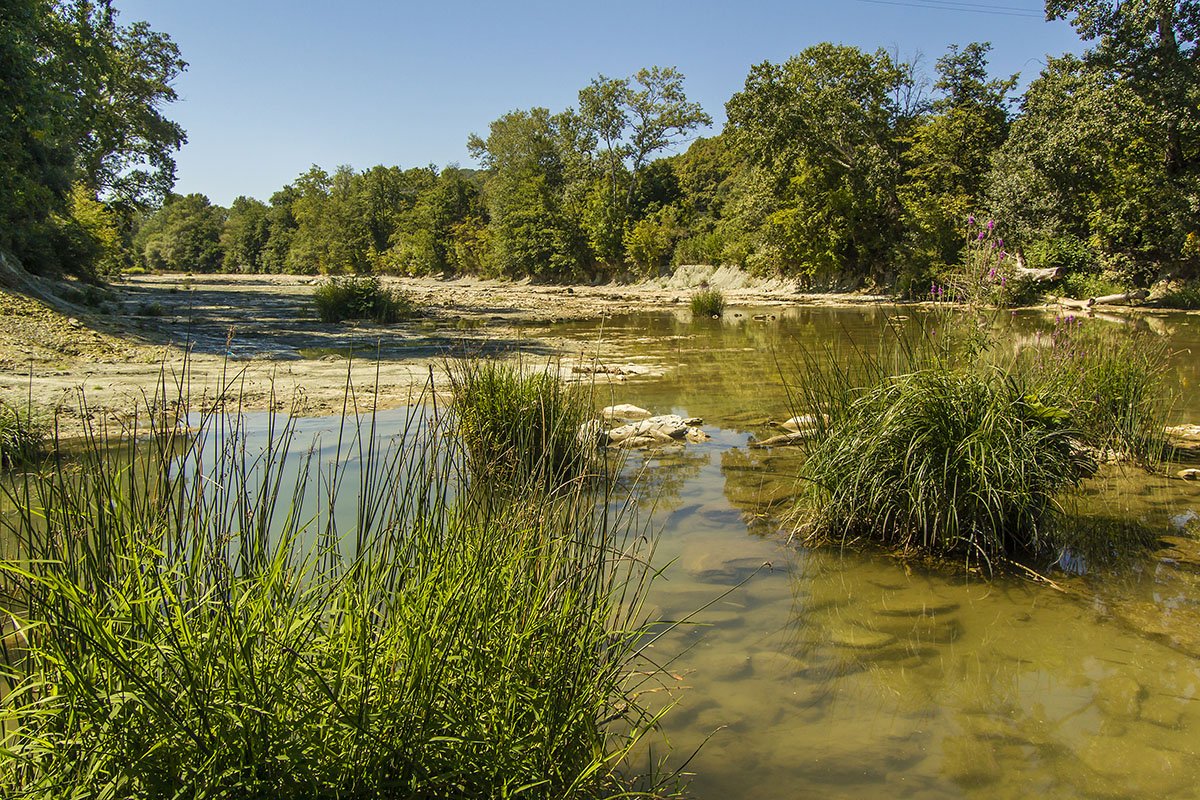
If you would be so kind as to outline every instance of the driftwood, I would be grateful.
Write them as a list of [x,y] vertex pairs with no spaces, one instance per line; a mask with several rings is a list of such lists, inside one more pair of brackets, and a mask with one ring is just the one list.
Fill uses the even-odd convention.
[[761,441],[752,441],[747,445],[751,448],[762,448],[799,445],[813,436],[813,431],[801,431],[771,437]]
[[1085,300],[1063,297],[1049,297],[1051,303],[1071,308],[1086,310],[1099,306],[1121,305],[1144,300],[1149,296],[1145,290],[1136,290],[1138,291],[1093,297]]

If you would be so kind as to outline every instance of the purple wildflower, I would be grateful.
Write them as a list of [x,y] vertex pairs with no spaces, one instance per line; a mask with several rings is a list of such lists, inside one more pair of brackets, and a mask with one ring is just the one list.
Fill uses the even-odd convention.
[[974,226],[976,222],[976,220],[973,214],[968,216],[967,221],[969,226]]
[[987,230],[990,231],[994,229],[994,221],[992,220],[988,220],[987,225]]
[[981,231],[980,231],[977,238],[980,242],[984,240],[986,236],[985,232]]

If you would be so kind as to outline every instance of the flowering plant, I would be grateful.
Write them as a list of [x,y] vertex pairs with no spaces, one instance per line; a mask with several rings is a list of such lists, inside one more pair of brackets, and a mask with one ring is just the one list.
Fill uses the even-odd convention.
[[966,243],[957,280],[959,294],[969,302],[998,307],[1008,307],[1015,304],[1027,287],[1027,280],[1019,274],[1015,259],[1009,256],[994,220],[979,221],[972,215],[967,218],[965,231]]

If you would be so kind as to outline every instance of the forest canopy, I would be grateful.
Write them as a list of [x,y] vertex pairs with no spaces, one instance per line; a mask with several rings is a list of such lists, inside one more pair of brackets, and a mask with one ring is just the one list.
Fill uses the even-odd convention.
[[3,43],[4,103],[22,113],[5,115],[0,132],[5,185],[2,246],[39,271],[107,272],[136,266],[147,269],[313,273],[465,274],[549,280],[597,280],[662,274],[681,264],[734,265],[811,284],[875,285],[917,295],[965,258],[969,217],[994,220],[996,238],[1031,265],[1138,285],[1165,275],[1200,275],[1200,3],[1048,0],[1046,17],[1070,21],[1086,45],[1082,55],[1053,56],[1020,94],[1020,75],[993,75],[986,41],[952,45],[933,63],[932,74],[889,53],[821,42],[783,61],[756,64],[726,106],[727,122],[719,133],[697,139],[712,119],[685,91],[685,77],[673,67],[650,66],[625,77],[596,76],[565,109],[514,109],[466,139],[480,169],[394,166],[311,168],[264,200],[242,197],[224,209],[202,195],[174,196],[172,156],[185,134],[159,112],[175,96],[170,83],[185,66],[171,40],[139,23],[121,26],[110,3],[14,0],[0,14],[14,34]]

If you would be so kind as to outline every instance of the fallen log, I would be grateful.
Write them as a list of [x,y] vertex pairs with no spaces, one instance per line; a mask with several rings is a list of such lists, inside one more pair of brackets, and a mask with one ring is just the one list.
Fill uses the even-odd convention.
[[1087,301],[1088,307],[1099,305],[1116,305],[1145,300],[1150,294],[1145,290],[1139,290],[1132,292],[1106,295],[1091,298]]

